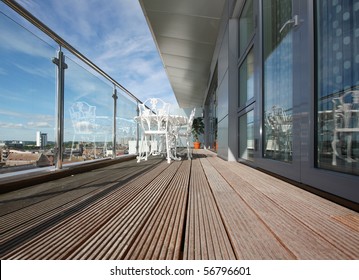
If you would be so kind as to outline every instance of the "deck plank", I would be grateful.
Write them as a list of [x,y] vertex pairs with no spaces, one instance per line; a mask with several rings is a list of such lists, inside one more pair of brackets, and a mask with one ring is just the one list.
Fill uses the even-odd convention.
[[227,229],[234,249],[238,259],[293,259],[295,257],[277,238],[263,222],[232,188],[210,163],[208,159],[202,158],[201,162],[220,211]]
[[186,161],[182,163],[158,204],[156,208],[148,219],[146,223],[134,242],[125,259],[178,259],[180,258],[182,234],[184,222],[184,215],[187,202],[188,185],[191,161]]
[[[54,223],[58,215],[61,220],[67,211],[75,210],[81,205],[85,205],[87,201],[92,204],[94,197],[99,197],[109,191],[117,182],[124,181],[135,176],[137,172],[142,172],[151,167],[147,165],[135,166],[133,163],[125,162],[107,168],[81,174],[38,185],[32,188],[24,189],[5,195],[1,195],[0,204],[0,209],[1,213],[0,220],[0,230],[1,244],[5,243],[17,236],[24,235],[39,226],[48,222]],[[32,189],[37,189],[37,193]]]
[[211,192],[199,159],[194,159],[192,162],[192,167],[190,184],[188,210],[187,217],[187,224],[185,238],[184,258],[189,260],[194,259],[236,259],[231,244],[221,218],[214,198]]
[[[136,180],[130,181],[127,188],[119,188],[112,192],[107,194],[97,201],[92,203],[63,219],[57,224],[50,227],[37,236],[33,237],[18,248],[17,244],[12,245],[16,247],[8,254],[8,258],[31,258],[59,259],[66,258],[71,251],[99,230],[102,225],[112,218],[119,210],[126,205],[139,193],[168,166],[163,164],[150,171],[146,177],[140,177],[144,180],[141,184]],[[57,244],[56,249],[49,253],[46,252],[46,248],[54,247],[52,244]],[[71,238],[66,238],[66,236],[71,236]],[[20,245],[21,240],[19,240]]]
[[233,188],[236,192],[253,210],[261,219],[298,259],[357,259],[359,256],[359,235],[357,230],[345,228],[345,226],[334,222],[331,216],[340,214],[350,214],[354,216],[354,212],[338,205],[333,205],[330,207],[331,202],[302,190],[288,183],[241,164],[227,163],[215,158],[211,158],[210,161]]
[[310,193],[279,179],[237,162],[224,161],[208,150],[193,151],[193,160],[168,163],[157,156],[142,162],[126,162],[41,184],[7,194],[0,194],[0,259],[210,259],[359,259],[359,214],[353,211]]
[[139,229],[141,229],[156,205],[158,200],[162,195],[168,183],[172,179],[178,168],[178,164],[174,163],[167,168],[157,176],[144,188],[142,192],[137,195],[122,209],[95,234],[89,238],[68,257],[70,259],[123,259],[131,243],[131,239],[135,238]]

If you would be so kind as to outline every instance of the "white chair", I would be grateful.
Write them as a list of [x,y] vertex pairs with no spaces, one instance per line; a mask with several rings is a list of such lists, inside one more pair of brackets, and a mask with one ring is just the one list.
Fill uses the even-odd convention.
[[274,157],[277,157],[277,153],[281,153],[284,152],[284,159],[289,161],[289,157],[292,153],[292,119],[291,115],[287,115],[283,108],[275,105],[272,108],[272,110],[266,116],[265,122],[267,135],[266,140],[266,150],[272,150]]
[[85,102],[76,102],[72,104],[69,110],[72,123],[74,130],[74,134],[73,138],[72,143],[70,158],[72,158],[74,143],[76,136],[80,136],[81,141],[91,142],[93,146],[94,156],[96,158],[96,140],[95,133],[98,128],[96,124],[96,106],[91,106]]
[[[197,110],[194,108],[191,113],[187,123],[186,125],[179,127],[176,137],[177,139],[181,139],[181,137],[184,137],[186,139],[187,155],[187,159],[189,160],[192,158],[190,150],[191,139],[192,133],[192,126],[195,114],[195,110]],[[177,150],[177,146],[176,145],[176,149],[175,152]]]
[[[161,154],[166,153],[167,162],[170,163],[171,162],[169,142],[169,131],[168,126],[169,112],[170,104],[166,103],[162,100],[157,98],[151,98],[146,100],[143,104],[139,104],[139,117],[138,119],[142,129],[141,138],[141,143],[139,149],[139,154],[137,158],[138,163],[142,159],[147,160],[149,155]],[[152,140],[156,140],[158,144],[155,150],[151,144],[150,138],[154,138]],[[146,148],[146,144],[151,147],[148,149]]]
[[332,150],[333,148],[332,159],[332,165],[337,165],[337,157],[344,159],[341,153],[341,147],[337,148],[337,144],[341,142],[344,143],[346,137],[346,156],[345,161],[351,163],[357,161],[352,158],[352,141],[353,133],[359,133],[359,90],[351,90],[346,92],[341,96],[332,99],[333,104],[333,108],[332,110],[334,126],[333,131]]

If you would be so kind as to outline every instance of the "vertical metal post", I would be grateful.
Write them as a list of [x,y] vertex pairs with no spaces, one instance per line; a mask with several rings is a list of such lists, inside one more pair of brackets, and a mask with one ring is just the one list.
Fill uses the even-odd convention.
[[[140,129],[139,122],[137,122],[136,138],[136,154],[139,154],[139,139],[140,135],[139,130]],[[139,103],[137,100],[137,107],[136,112],[137,110],[137,116],[139,116]]]
[[64,146],[64,91],[64,83],[65,69],[67,69],[67,65],[64,61],[64,56],[60,46],[58,53],[58,57],[52,59],[52,62],[57,65],[57,96],[56,103],[57,107],[56,110],[57,114],[56,125],[55,153],[55,169],[62,169],[63,158]]
[[112,158],[115,159],[116,157],[116,130],[117,120],[116,122],[117,114],[117,101],[118,97],[117,94],[117,90],[114,84],[113,96],[112,94],[112,96],[114,100],[113,118],[113,139],[112,154]]

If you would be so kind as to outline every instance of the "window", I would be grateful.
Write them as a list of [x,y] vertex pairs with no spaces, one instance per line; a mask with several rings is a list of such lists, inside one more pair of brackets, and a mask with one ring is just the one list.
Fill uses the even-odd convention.
[[263,42],[263,78],[264,122],[264,157],[281,161],[292,162],[292,118],[293,96],[293,38],[292,29],[288,26],[282,29],[286,21],[292,17],[292,0],[267,0],[263,2]]
[[238,157],[243,160],[247,160],[252,161],[254,154],[254,116],[253,105],[255,101],[254,82],[254,54],[253,39],[255,34],[254,11],[253,0],[247,0],[244,5],[239,20],[239,42],[238,79],[238,122],[239,120],[238,128],[239,142]]
[[317,113],[317,167],[358,175],[359,171],[359,0],[316,0],[316,49]]
[[253,49],[251,49],[247,56],[241,65],[239,69],[239,107],[245,106],[247,101],[254,97],[254,62]]
[[239,52],[240,56],[242,56],[248,45],[254,33],[254,28],[253,7],[253,0],[248,0],[246,2],[239,20]]
[[240,130],[239,137],[240,137],[239,142],[239,146],[240,158],[242,159],[249,160],[253,160],[254,146],[254,111],[252,110],[247,113],[243,115],[239,118],[239,132]]

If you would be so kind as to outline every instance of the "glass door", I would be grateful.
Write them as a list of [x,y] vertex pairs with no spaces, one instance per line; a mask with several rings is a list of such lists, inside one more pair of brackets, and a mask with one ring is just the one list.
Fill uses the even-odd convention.
[[316,68],[317,127],[317,168],[331,170],[348,174],[359,175],[359,39],[359,0],[351,1],[316,1],[316,57],[317,61]]
[[239,18],[239,39],[238,50],[239,54],[238,67],[238,108],[237,112],[238,118],[238,134],[239,138],[238,151],[238,160],[253,164],[255,149],[254,132],[254,108],[256,99],[255,96],[255,74],[254,70],[255,66],[255,49],[254,42],[256,38],[256,32],[254,10],[257,9],[253,0],[246,0]]
[[275,172],[284,173],[288,177],[298,179],[300,175],[299,163],[295,161],[295,146],[293,133],[295,109],[293,103],[296,89],[294,85],[296,77],[294,67],[296,58],[295,54],[300,43],[296,42],[298,36],[296,33],[298,26],[298,20],[292,0],[266,0],[262,2],[262,61],[263,65],[262,80],[262,89],[263,89],[262,102],[262,164]]

